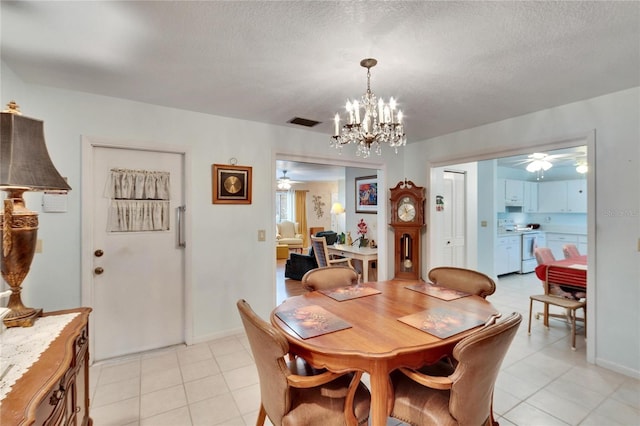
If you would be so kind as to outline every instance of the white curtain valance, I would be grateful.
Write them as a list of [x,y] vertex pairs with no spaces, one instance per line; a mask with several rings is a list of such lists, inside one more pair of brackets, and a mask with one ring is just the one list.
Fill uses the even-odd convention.
[[108,231],[113,232],[142,231],[164,231],[169,230],[170,219],[169,214],[169,201],[149,200],[112,200],[109,213]]
[[105,197],[113,199],[146,200],[166,200],[170,199],[170,185],[169,172],[137,170],[115,168],[110,170],[110,174],[105,191]]

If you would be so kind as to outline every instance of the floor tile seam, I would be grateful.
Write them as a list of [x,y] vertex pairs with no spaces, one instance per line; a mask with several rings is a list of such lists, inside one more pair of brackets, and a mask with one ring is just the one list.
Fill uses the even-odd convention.
[[[179,385],[169,386],[174,387],[181,386],[184,394],[184,398],[185,404],[177,407],[174,407],[170,409],[156,413],[151,416],[146,417],[142,417],[142,399],[143,395],[140,393],[139,398],[138,421],[152,417],[172,411],[176,409],[184,407],[189,405],[187,398],[186,391],[183,384]],[[148,394],[170,388],[168,386],[167,388],[159,389],[155,391],[144,394],[146,395],[150,395]]]
[[523,400],[517,404],[515,405],[508,411],[501,416],[507,420],[515,425],[519,424],[514,420],[508,417],[508,414],[513,411],[519,406],[523,404],[525,404],[537,410],[541,411],[557,420],[563,424],[570,425],[570,424],[554,415],[526,401],[530,398],[528,396],[527,399]]
[[[624,382],[615,385],[613,390],[606,392],[600,392],[599,390],[600,388],[595,389],[592,387],[587,387],[591,391],[596,393],[604,397],[604,399],[611,398],[617,390],[621,387]],[[573,366],[563,374],[559,375],[558,378],[559,379],[572,373],[572,369],[577,371],[582,366]],[[574,384],[579,386],[586,387],[584,383],[579,383],[566,377],[566,380]]]
[[[587,413],[580,420],[577,424],[581,423],[590,415],[594,412],[595,408],[603,402],[601,400],[594,408],[590,408],[579,403],[569,399],[559,394],[546,388],[552,383],[557,382],[561,376],[559,376],[546,385],[534,394],[528,397],[525,401],[529,401],[534,395],[541,391],[545,390],[561,400],[569,402],[578,405],[584,409]],[[557,417],[543,408],[533,404],[529,403],[531,405],[535,407],[556,418]],[[564,422],[561,418],[560,420]]]
[[[604,399],[611,399],[628,407],[629,407],[640,414],[640,404],[636,407],[627,402],[626,401],[616,397],[616,393],[623,387],[626,382],[626,380],[625,380],[613,391]],[[640,403],[640,390],[637,395]],[[639,422],[640,424],[640,420],[639,418]]]

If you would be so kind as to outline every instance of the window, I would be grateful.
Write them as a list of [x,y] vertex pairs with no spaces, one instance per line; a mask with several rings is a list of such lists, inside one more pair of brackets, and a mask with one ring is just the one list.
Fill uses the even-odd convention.
[[278,223],[284,220],[292,220],[293,216],[293,211],[291,199],[291,193],[288,191],[276,191],[276,201],[275,199],[276,207],[276,222]]

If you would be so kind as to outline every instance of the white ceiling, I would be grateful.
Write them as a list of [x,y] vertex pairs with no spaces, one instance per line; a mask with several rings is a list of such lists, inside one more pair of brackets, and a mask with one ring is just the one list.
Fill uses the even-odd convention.
[[372,91],[381,97],[395,96],[405,114],[408,142],[412,142],[640,85],[640,3],[604,1],[421,2],[235,1],[40,1],[1,1],[1,59],[26,82],[285,126],[295,116],[324,122],[312,129],[330,135],[332,115],[343,108],[346,98],[360,97],[366,89],[366,71],[358,63],[365,57],[378,58],[378,65],[372,69]]

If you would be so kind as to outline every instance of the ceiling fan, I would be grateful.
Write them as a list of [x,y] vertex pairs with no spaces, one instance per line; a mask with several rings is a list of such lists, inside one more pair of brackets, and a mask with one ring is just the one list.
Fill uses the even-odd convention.
[[290,189],[292,184],[300,183],[301,182],[291,180],[287,175],[286,177],[287,170],[283,170],[282,172],[282,176],[277,180],[277,188],[282,190],[286,190]]
[[556,163],[560,160],[564,160],[575,161],[582,156],[582,153],[574,152],[551,154],[537,152],[532,154],[531,154],[517,163],[518,164],[526,164],[526,171],[533,172],[544,171],[548,170]]

